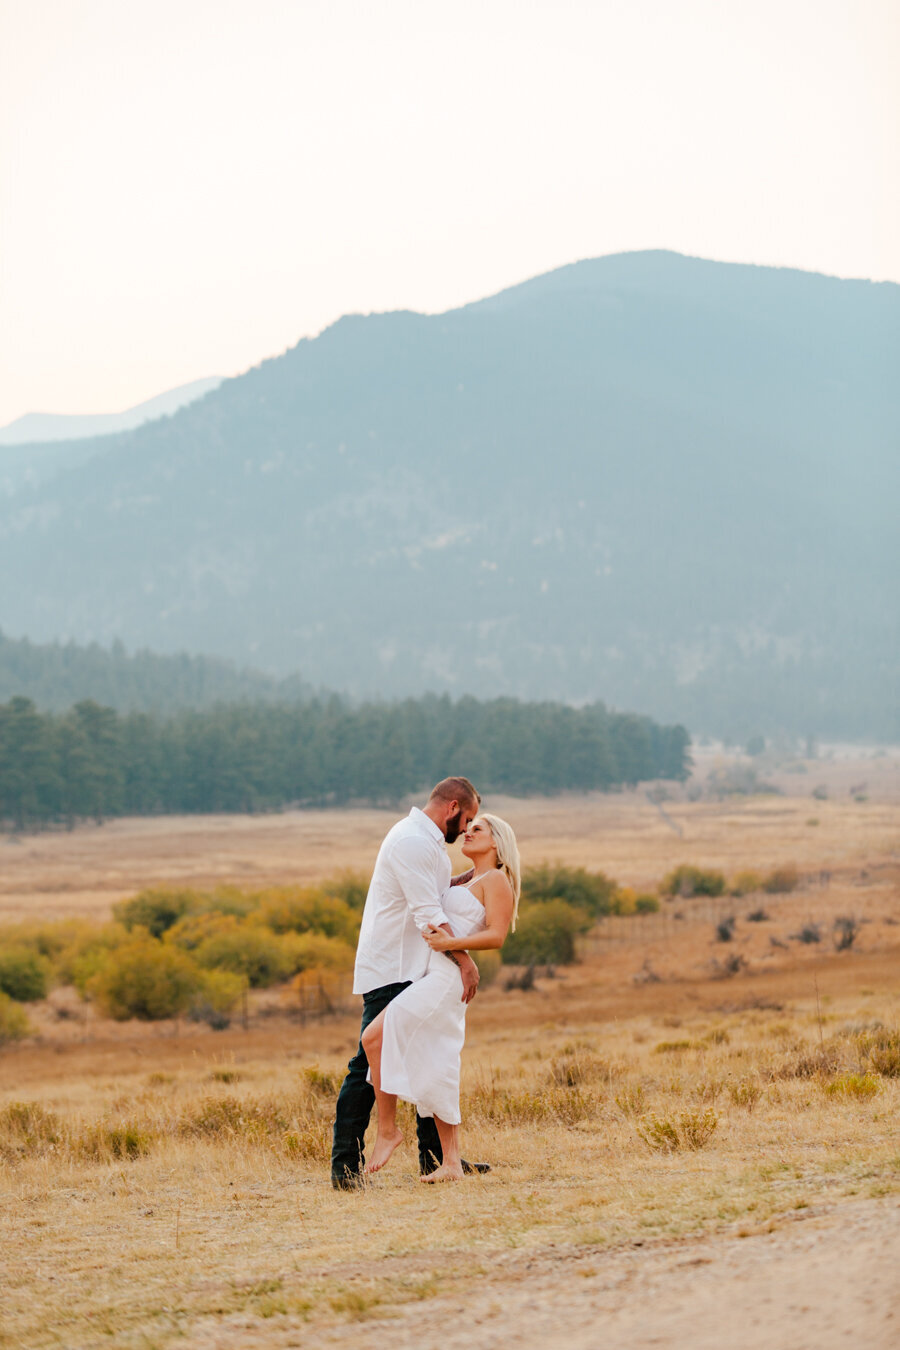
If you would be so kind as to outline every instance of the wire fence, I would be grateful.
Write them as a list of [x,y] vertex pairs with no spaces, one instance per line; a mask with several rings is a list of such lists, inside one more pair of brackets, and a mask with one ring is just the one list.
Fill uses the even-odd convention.
[[[664,941],[693,926],[704,925],[715,927],[733,917],[738,923],[778,902],[782,895],[755,892],[739,897],[724,895],[715,897],[705,896],[683,897],[662,901],[660,911],[646,914],[610,915],[600,918],[596,926],[577,940],[576,948],[579,959],[605,950],[612,945],[643,945]],[[830,883],[831,872],[818,872],[802,877],[796,889],[805,891],[826,889]]]
[[297,975],[284,992],[282,1005],[285,1011],[304,1024],[308,1021],[343,1013],[355,1008],[356,1004],[353,997],[353,975],[348,973],[334,974],[312,971]]

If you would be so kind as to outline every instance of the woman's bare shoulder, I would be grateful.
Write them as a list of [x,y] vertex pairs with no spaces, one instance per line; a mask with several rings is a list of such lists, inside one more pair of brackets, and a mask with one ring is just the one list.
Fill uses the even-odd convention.
[[499,869],[494,869],[484,875],[481,881],[485,898],[498,899],[512,896],[512,888],[506,873]]

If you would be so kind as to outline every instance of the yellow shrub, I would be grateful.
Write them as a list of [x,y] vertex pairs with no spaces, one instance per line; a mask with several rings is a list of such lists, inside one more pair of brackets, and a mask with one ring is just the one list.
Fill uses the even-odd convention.
[[101,968],[88,982],[88,991],[105,1014],[117,1020],[126,1020],[132,1017],[148,1021],[176,1017],[185,1011],[201,985],[203,975],[185,953],[143,934],[132,938],[108,954]]
[[356,949],[344,941],[315,932],[302,933],[286,933],[280,940],[289,974],[303,972],[315,967],[334,973],[339,973],[353,970]]
[[260,921],[275,932],[282,934],[290,932],[303,933],[312,931],[355,944],[359,927],[359,916],[343,899],[327,894],[317,887],[283,887],[262,892],[258,899],[257,915]]
[[248,982],[245,976],[227,970],[211,969],[202,972],[202,981],[196,997],[218,1014],[228,1014],[235,1007],[247,987]]
[[68,939],[55,956],[53,963],[54,978],[61,984],[74,986],[82,996],[86,998],[88,982],[98,973],[110,952],[128,940],[126,930],[116,923],[98,924],[80,921],[77,926],[65,924]]
[[211,910],[187,914],[174,923],[164,935],[164,941],[188,952],[195,952],[208,938],[235,931],[239,923],[238,918],[232,914],[226,914]]
[[502,964],[502,958],[499,950],[489,949],[472,953],[480,974],[480,988],[484,989],[494,982],[500,971]]
[[791,863],[774,868],[766,877],[763,884],[764,890],[770,894],[782,894],[794,891],[799,883],[799,873],[795,864]]
[[0,991],[0,1045],[24,1038],[30,1033],[30,1025],[24,1009],[6,994]]
[[611,912],[623,915],[629,915],[636,912],[636,906],[637,894],[632,887],[624,886],[618,888],[611,902]]
[[753,870],[748,870],[739,871],[732,880],[728,888],[729,894],[738,897],[750,894],[754,894],[762,890],[764,882],[761,874]]
[[873,1096],[880,1090],[880,1080],[873,1074],[846,1073],[830,1081],[823,1082],[822,1087],[825,1094],[834,1097],[851,1097],[863,1099]]

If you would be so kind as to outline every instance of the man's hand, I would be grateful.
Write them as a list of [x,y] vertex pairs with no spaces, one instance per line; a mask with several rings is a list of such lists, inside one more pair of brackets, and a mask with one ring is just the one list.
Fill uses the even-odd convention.
[[475,877],[475,869],[473,865],[467,871],[451,877],[450,886],[465,885]]
[[480,973],[475,962],[467,952],[454,953],[462,977],[463,987],[462,1001],[467,1004],[475,997],[480,979]]
[[445,945],[456,940],[448,923],[437,927],[431,925],[423,931],[423,938],[433,950],[442,950],[459,968],[463,984],[463,992],[462,1001],[467,1004],[471,1002],[477,991],[480,975],[477,965],[465,950],[451,950]]

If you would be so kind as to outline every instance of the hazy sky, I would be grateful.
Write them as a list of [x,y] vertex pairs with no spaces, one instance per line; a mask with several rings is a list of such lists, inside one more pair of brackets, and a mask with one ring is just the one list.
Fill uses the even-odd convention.
[[27,411],[114,412],[192,378],[236,373],[349,312],[401,308],[440,311],[572,260],[623,250],[663,247],[719,259],[785,265],[849,276],[900,281],[900,2],[891,0],[379,0],[0,0],[0,425]]

